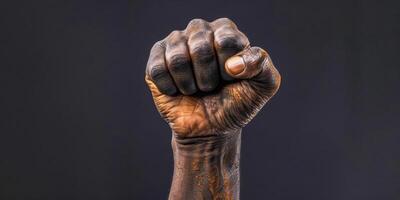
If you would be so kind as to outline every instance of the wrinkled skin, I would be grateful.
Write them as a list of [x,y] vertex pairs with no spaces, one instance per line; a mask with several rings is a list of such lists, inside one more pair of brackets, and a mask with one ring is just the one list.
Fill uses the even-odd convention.
[[200,19],[192,20],[184,31],[174,31],[164,39],[156,43],[151,50],[147,66],[145,79],[151,91],[156,106],[161,115],[169,124],[174,135],[171,142],[174,154],[174,172],[169,200],[202,199],[240,199],[240,175],[239,170],[241,135],[242,128],[251,120],[264,105],[278,90],[281,79],[266,51],[258,47],[251,47],[249,41],[245,35],[237,29],[236,25],[230,19],[222,18],[209,23]]
[[[280,84],[280,76],[266,52],[258,47],[251,47],[247,38],[230,19],[222,18],[209,23],[200,19],[192,20],[184,31],[173,31],[169,36],[155,44],[151,51],[146,71],[146,81],[152,93],[156,106],[163,117],[170,125],[174,133],[183,137],[193,137],[217,134],[222,134],[234,129],[239,129],[248,123],[261,108],[276,92]],[[241,75],[235,76],[225,68],[225,61],[236,54],[242,56],[246,63],[248,70],[254,70]]]

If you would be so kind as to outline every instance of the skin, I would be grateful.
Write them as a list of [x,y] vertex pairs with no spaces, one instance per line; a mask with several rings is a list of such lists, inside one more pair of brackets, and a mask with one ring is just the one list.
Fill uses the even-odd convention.
[[151,50],[146,70],[145,80],[151,92],[156,106],[161,115],[168,123],[172,130],[172,145],[174,156],[174,174],[169,199],[177,200],[186,199],[239,199],[239,179],[240,141],[242,129],[277,91],[280,85],[281,78],[266,51],[258,47],[251,47],[248,39],[237,27],[232,21],[226,18],[221,18],[211,22],[200,19],[193,19],[183,31],[174,31],[164,39],[155,43]]

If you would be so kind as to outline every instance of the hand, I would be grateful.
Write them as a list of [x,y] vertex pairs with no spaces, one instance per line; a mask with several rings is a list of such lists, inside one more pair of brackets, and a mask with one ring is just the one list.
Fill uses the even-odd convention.
[[230,20],[226,18],[222,18],[209,23],[200,19],[193,19],[184,31],[174,31],[164,39],[156,43],[151,50],[147,66],[145,79],[152,93],[157,109],[170,125],[175,135],[184,138],[219,135],[240,129],[248,123],[271,97],[275,94],[279,87],[281,79],[266,51],[258,47],[251,47],[247,37],[237,29],[236,25]]

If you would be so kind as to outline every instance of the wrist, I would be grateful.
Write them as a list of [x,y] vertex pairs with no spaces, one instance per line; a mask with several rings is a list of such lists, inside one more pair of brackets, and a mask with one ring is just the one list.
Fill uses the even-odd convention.
[[183,138],[173,135],[172,144],[174,156],[174,173],[172,186],[170,194],[170,199],[177,199],[217,197],[229,197],[228,199],[239,199],[239,171],[240,153],[241,129],[227,133],[218,135],[202,137]]

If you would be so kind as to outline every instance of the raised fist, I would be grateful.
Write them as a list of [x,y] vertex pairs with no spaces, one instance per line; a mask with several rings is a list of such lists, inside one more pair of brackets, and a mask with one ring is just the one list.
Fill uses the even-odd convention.
[[232,21],[226,18],[221,18],[210,23],[200,19],[193,19],[183,31],[174,31],[164,39],[155,43],[151,50],[147,66],[145,79],[152,93],[157,109],[169,124],[175,135],[184,138],[207,136],[223,134],[240,129],[248,123],[271,97],[277,92],[281,79],[279,74],[266,51],[258,47],[251,47],[247,38]]

